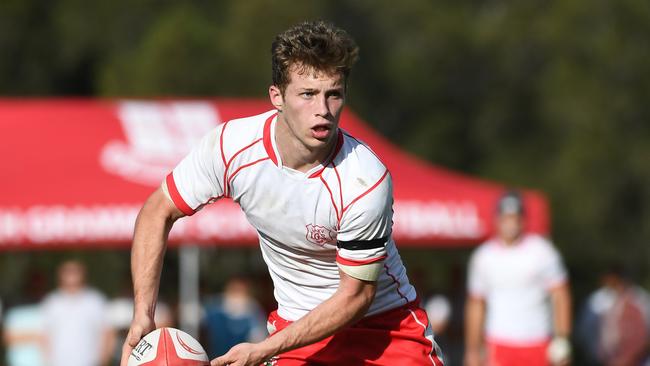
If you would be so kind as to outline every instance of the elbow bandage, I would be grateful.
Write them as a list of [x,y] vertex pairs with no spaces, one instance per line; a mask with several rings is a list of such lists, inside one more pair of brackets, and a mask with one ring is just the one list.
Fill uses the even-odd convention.
[[353,265],[345,265],[337,262],[339,268],[344,272],[350,276],[360,280],[369,281],[376,281],[378,278],[380,273],[383,266],[383,261],[380,261],[362,265],[351,266]]

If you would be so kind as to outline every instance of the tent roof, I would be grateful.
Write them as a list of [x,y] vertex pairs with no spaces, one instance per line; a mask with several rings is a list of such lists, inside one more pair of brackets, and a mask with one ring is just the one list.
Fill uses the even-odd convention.
[[[24,248],[129,246],[134,220],[142,203],[198,138],[219,123],[235,118],[260,113],[272,108],[267,101],[256,99],[161,100],[22,99],[0,99],[0,153],[3,157],[3,176],[0,193],[0,248]],[[351,112],[345,111],[340,126],[368,144],[388,166],[394,181],[394,236],[399,245],[430,246],[452,246],[478,243],[490,234],[495,202],[505,189],[502,185],[459,174],[420,160],[404,152],[374,131]],[[222,200],[209,206],[191,218],[179,221],[172,231],[172,243],[187,242],[228,245],[256,245],[256,234],[234,202]],[[527,205],[528,229],[546,235],[549,229],[548,210],[545,198],[539,193],[526,190],[523,195]]]

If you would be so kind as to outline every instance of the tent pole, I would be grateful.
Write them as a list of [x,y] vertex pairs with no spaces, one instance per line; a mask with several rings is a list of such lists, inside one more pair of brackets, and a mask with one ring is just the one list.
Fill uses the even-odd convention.
[[199,286],[200,264],[200,248],[194,244],[188,244],[179,246],[179,302],[180,306],[179,313],[179,324],[181,329],[196,338],[198,337],[201,318],[201,312]]

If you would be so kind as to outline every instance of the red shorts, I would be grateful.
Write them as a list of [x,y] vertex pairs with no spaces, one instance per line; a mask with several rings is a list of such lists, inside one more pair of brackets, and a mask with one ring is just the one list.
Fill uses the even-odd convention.
[[547,349],[550,341],[540,341],[542,342],[524,346],[513,346],[501,344],[494,342],[488,342],[487,346],[488,350],[488,366],[517,366],[521,365],[532,366],[550,366],[547,355]]
[[[357,323],[336,333],[336,334],[316,343],[281,354],[275,357],[270,364],[280,366],[319,365],[337,365],[341,366],[352,365],[427,365],[442,366],[441,352],[434,340],[425,311],[413,302],[401,307],[379,314],[364,318]],[[274,325],[277,333],[291,323],[279,317],[275,311],[269,315],[269,323]]]

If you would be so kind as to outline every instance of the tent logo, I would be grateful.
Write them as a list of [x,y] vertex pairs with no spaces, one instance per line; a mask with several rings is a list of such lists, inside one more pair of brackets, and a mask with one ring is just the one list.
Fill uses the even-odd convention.
[[318,225],[308,224],[306,226],[307,230],[306,239],[310,242],[318,245],[323,246],[328,243],[334,243],[336,239],[336,233],[333,231],[323,226]]
[[212,104],[204,102],[153,102],[127,101],[119,104],[117,113],[127,141],[119,140],[109,141],[104,147],[100,156],[100,162],[104,169],[127,180],[146,185],[156,186],[160,184],[166,175],[172,170],[200,139],[204,135],[221,122],[217,111]]

